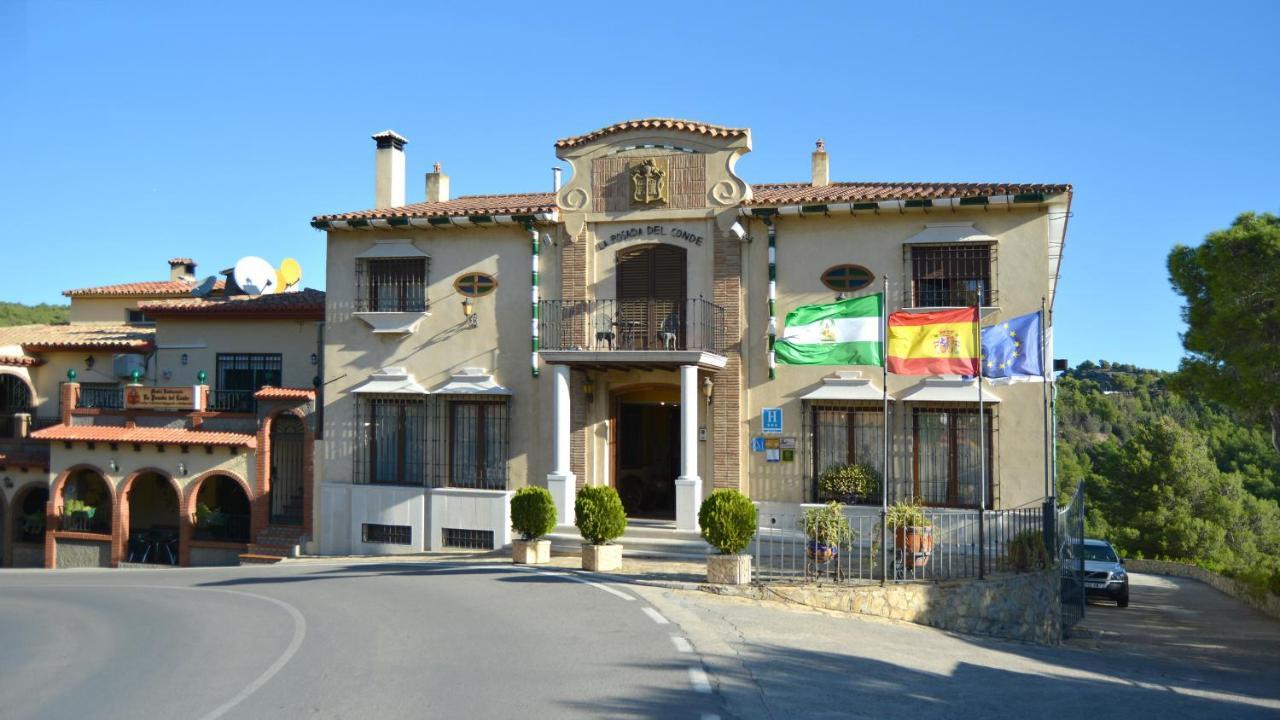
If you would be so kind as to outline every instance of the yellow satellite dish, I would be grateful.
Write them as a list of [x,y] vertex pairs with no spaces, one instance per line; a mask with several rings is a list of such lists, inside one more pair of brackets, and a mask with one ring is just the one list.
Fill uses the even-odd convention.
[[301,289],[300,283],[302,278],[302,272],[299,264],[294,258],[286,258],[282,262],[277,274],[278,280],[278,287],[277,292],[295,292]]

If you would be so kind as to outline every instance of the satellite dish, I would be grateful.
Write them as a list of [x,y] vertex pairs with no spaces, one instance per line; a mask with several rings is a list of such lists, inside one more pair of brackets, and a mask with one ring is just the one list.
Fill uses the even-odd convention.
[[297,292],[301,290],[300,282],[302,277],[302,272],[299,264],[294,258],[287,258],[283,260],[277,273],[277,287],[276,292]]
[[277,281],[275,269],[264,259],[254,256],[247,256],[237,261],[232,272],[232,277],[236,285],[247,294],[253,296],[274,293]]
[[191,294],[195,297],[207,297],[212,293],[217,281],[217,276],[209,276],[198,285],[191,290]]

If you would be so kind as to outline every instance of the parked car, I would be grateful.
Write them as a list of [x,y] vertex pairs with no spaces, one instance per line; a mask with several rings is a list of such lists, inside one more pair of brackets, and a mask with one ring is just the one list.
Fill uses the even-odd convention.
[[1128,607],[1130,594],[1129,579],[1125,569],[1123,559],[1119,558],[1112,545],[1107,540],[1085,539],[1083,545],[1084,554],[1085,582],[1086,595],[1092,597],[1102,597],[1115,601],[1120,608]]

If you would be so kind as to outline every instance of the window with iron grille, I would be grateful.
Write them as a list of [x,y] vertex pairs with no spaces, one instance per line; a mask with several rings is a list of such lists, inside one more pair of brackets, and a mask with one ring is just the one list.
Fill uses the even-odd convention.
[[448,403],[449,426],[449,440],[446,445],[449,453],[447,483],[451,487],[504,490],[507,484],[508,436],[508,406],[505,400],[477,400],[470,396],[465,399],[441,400]]
[[362,541],[368,543],[407,545],[412,545],[412,526],[374,524],[362,524]]
[[442,528],[442,544],[445,548],[462,549],[494,549],[494,532],[487,530],[476,530],[449,528]]
[[371,312],[425,312],[428,308],[426,292],[428,273],[428,259],[424,257],[406,257],[402,258],[362,258],[356,260],[356,310]]
[[427,404],[424,396],[373,396],[357,395],[357,440],[354,455],[354,478],[356,483],[427,486],[428,421]]
[[910,307],[956,307],[973,306],[977,299],[978,288],[982,288],[982,306],[993,306],[997,297],[994,287],[995,271],[995,245],[966,242],[966,244],[926,246],[919,245],[907,246],[905,250],[911,278],[910,295],[906,300]]
[[[980,470],[979,417],[975,407],[936,407],[914,407],[912,428],[914,495],[925,505],[956,507],[978,507],[980,503]],[[983,440],[986,446],[986,495],[988,508],[993,504],[993,415],[990,409],[984,409]]]
[[824,404],[811,406],[813,429],[813,470],[815,481],[823,472],[832,467],[850,464],[865,464],[871,466],[883,477],[884,441],[884,416],[882,406]]
[[216,358],[216,388],[211,392],[210,404],[214,410],[237,412],[254,412],[257,406],[252,395],[264,386],[282,386],[282,355],[278,353],[217,353]]

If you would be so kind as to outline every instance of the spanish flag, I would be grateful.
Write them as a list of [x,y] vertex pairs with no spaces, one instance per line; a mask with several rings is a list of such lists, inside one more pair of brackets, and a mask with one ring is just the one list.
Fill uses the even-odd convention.
[[973,376],[978,375],[978,308],[969,308],[922,313],[894,312],[888,316],[888,347],[887,358],[888,372],[905,375],[935,375],[950,374]]

